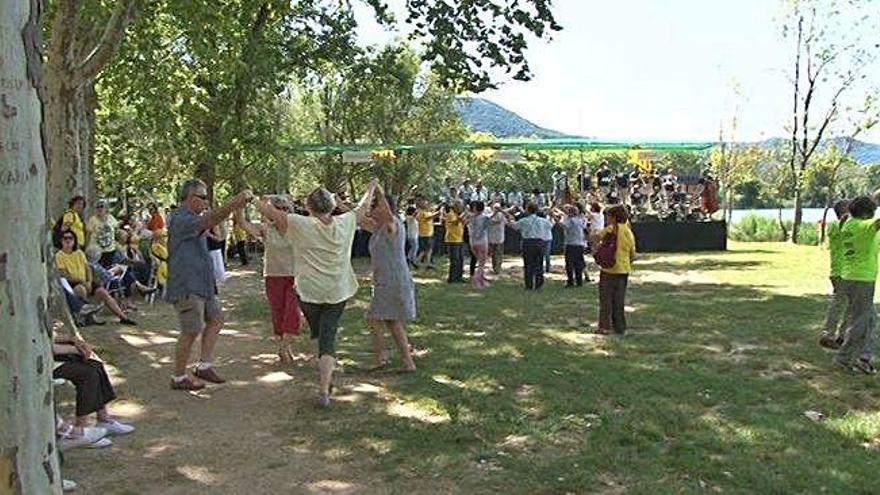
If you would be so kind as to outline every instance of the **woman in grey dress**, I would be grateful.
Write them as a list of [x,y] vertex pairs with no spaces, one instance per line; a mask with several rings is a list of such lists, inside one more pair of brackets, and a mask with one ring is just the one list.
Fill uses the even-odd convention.
[[405,255],[405,234],[404,227],[397,214],[394,199],[384,194],[379,193],[375,195],[372,207],[359,218],[360,226],[372,234],[369,243],[373,276],[373,290],[371,303],[366,315],[374,330],[374,368],[384,367],[387,363],[387,355],[385,351],[384,334],[386,327],[391,333],[400,353],[404,371],[415,371],[416,368],[412,358],[407,336],[403,322],[415,318],[416,314],[414,284]]

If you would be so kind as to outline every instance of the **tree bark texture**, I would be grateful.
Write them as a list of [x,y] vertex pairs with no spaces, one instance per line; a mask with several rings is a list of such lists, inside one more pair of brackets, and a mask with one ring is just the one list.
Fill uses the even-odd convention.
[[121,42],[134,10],[135,0],[117,0],[114,9],[98,40],[88,36],[91,27],[77,25],[77,2],[73,0],[59,0],[51,28],[51,38],[48,49],[45,80],[47,95],[45,113],[48,130],[48,161],[49,165],[48,188],[49,199],[48,208],[49,218],[54,219],[63,212],[70,197],[79,194],[85,196],[88,204],[95,194],[94,169],[94,147],[95,113],[98,107],[95,79],[112,57]]
[[41,0],[0,0],[0,95],[0,210],[5,214],[0,226],[0,494],[61,494],[61,482],[54,437],[54,414],[51,378],[52,369],[51,336],[46,307],[46,192],[45,129],[43,122],[40,24]]

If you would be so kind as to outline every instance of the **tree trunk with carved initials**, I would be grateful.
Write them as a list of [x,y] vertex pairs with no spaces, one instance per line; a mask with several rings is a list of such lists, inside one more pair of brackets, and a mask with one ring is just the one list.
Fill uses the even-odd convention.
[[51,378],[52,371],[51,332],[47,319],[46,246],[46,183],[45,136],[43,127],[41,43],[40,38],[40,0],[0,0],[0,95],[0,211],[4,212],[0,226],[0,494],[61,494],[61,480],[54,438],[54,415]]

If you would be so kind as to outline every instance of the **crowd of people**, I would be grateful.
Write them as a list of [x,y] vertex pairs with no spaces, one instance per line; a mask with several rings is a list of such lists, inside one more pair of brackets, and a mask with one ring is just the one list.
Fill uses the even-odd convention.
[[592,174],[583,166],[570,182],[568,172],[557,170],[552,174],[550,191],[535,188],[528,192],[515,190],[493,189],[484,185],[482,180],[465,179],[459,182],[447,177],[444,181],[438,201],[448,206],[458,199],[468,204],[472,201],[480,201],[487,205],[500,204],[506,207],[524,208],[526,203],[533,202],[540,211],[554,204],[580,203],[586,205],[596,204],[609,206],[619,204],[626,207],[631,218],[638,221],[657,220],[674,221],[697,220],[708,220],[719,208],[717,196],[717,182],[706,168],[698,177],[686,177],[687,181],[681,180],[671,167],[661,170],[643,169],[636,165],[629,165],[625,171],[614,172],[607,163],[602,163]]
[[[390,332],[404,371],[416,371],[405,324],[416,317],[416,295],[411,269],[434,268],[434,229],[442,224],[449,261],[448,283],[464,283],[466,258],[470,260],[470,284],[480,290],[490,286],[490,274],[501,275],[508,227],[520,233],[525,290],[541,290],[551,266],[551,248],[556,224],[564,237],[566,287],[578,287],[590,281],[586,256],[593,253],[599,266],[599,334],[626,332],[624,305],[628,273],[635,255],[635,239],[629,226],[630,210],[603,193],[601,185],[580,203],[566,192],[519,194],[487,191],[479,180],[472,189],[468,180],[459,188],[445,187],[439,206],[419,195],[401,211],[393,197],[384,193],[374,180],[356,206],[323,188],[317,188],[301,202],[277,195],[265,197],[249,208],[259,212],[260,222],[252,221],[247,211],[254,198],[250,191],[242,191],[225,204],[211,208],[205,183],[193,178],[182,185],[177,204],[166,212],[153,202],[142,213],[114,218],[106,200],[98,200],[87,219],[85,198],[76,196],[52,228],[58,285],[78,326],[104,324],[97,315],[105,309],[125,325],[135,326],[136,297],[151,301],[158,293],[175,307],[179,328],[170,387],[174,390],[198,391],[208,383],[226,382],[214,365],[214,350],[225,320],[218,296],[228,258],[237,257],[243,266],[250,262],[248,240],[260,242],[266,298],[272,315],[272,330],[277,339],[279,363],[287,365],[294,361],[291,343],[305,321],[317,348],[319,403],[326,407],[331,403],[336,355],[336,335],[341,315],[359,287],[351,263],[352,243],[357,229],[369,232],[373,291],[366,317],[373,331],[373,370],[391,364],[384,337]],[[58,419],[59,444],[63,450],[78,446],[101,447],[112,444],[109,435],[130,433],[135,428],[112,417],[107,407],[116,397],[102,361],[78,334],[55,337],[56,377],[72,382],[76,388],[76,417],[72,423]],[[198,361],[189,362],[197,340]],[[600,197],[612,202],[602,205]]]
[[[158,293],[174,306],[179,326],[170,389],[192,391],[226,381],[214,367],[214,350],[225,320],[219,295],[228,257],[236,255],[243,266],[250,262],[247,239],[258,240],[262,247],[265,290],[281,365],[294,362],[291,344],[305,321],[316,346],[320,406],[331,405],[339,321],[359,285],[351,263],[353,239],[358,228],[370,233],[372,296],[365,316],[373,332],[373,370],[391,364],[384,337],[390,332],[405,373],[417,370],[405,326],[418,314],[413,271],[435,269],[435,229],[443,225],[449,284],[465,283],[465,260],[470,259],[470,284],[479,291],[491,286],[491,274],[502,275],[507,228],[519,232],[524,290],[541,291],[550,268],[554,229],[563,247],[566,289],[589,284],[588,255],[599,269],[597,333],[623,335],[627,330],[625,303],[629,276],[636,256],[636,240],[630,225],[635,202],[630,189],[628,203],[615,200],[614,189],[606,191],[601,169],[597,189],[590,189],[583,204],[564,185],[548,196],[536,191],[529,197],[486,191],[479,180],[473,188],[466,179],[459,188],[447,185],[437,205],[421,194],[403,208],[373,180],[355,205],[319,186],[301,202],[277,194],[256,200],[249,190],[242,191],[225,204],[211,208],[205,183],[195,178],[182,183],[177,205],[165,214],[157,204],[149,204],[143,214],[115,219],[104,200],[96,201],[93,214],[84,220],[85,198],[75,196],[52,230],[59,287],[78,326],[104,323],[95,316],[105,308],[124,325],[137,325],[130,315],[138,310],[132,300],[139,296],[149,301]],[[874,219],[877,205],[869,196],[834,204],[837,221],[828,226],[833,296],[819,344],[837,351],[832,362],[847,370],[873,374],[875,312],[873,306],[880,221]],[[111,446],[110,436],[132,433],[135,427],[114,418],[107,406],[117,397],[101,359],[78,333],[54,337],[55,379],[71,382],[76,388],[75,417],[71,423],[58,416],[57,432],[60,449]],[[248,206],[262,217],[258,223],[249,219]],[[199,344],[198,362],[190,363],[196,340]]]
[[434,270],[435,230],[442,225],[444,247],[449,258],[447,284],[463,283],[465,259],[470,259],[470,282],[475,289],[486,289],[490,284],[488,269],[496,276],[502,273],[507,228],[517,231],[521,240],[519,248],[522,254],[524,286],[526,290],[541,290],[545,281],[544,274],[551,272],[551,253],[555,241],[562,245],[565,259],[566,288],[577,288],[590,281],[587,257],[605,247],[613,250],[606,264],[598,263],[600,312],[598,333],[625,333],[626,324],[623,312],[627,280],[635,254],[635,238],[630,226],[630,209],[620,202],[600,203],[601,191],[592,191],[584,196],[589,203],[580,203],[564,184],[554,188],[554,193],[546,194],[536,190],[529,195],[499,191],[490,192],[478,179],[473,186],[467,178],[456,187],[447,178],[438,204],[433,204],[425,195],[417,195],[405,209],[404,220],[406,231],[406,255],[412,269]]

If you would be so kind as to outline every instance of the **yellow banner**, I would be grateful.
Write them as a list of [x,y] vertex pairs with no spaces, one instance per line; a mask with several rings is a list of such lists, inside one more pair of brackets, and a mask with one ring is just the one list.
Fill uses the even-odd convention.
[[654,152],[650,150],[633,149],[628,151],[628,157],[629,161],[636,164],[642,172],[649,172],[653,171],[653,161],[656,156]]

